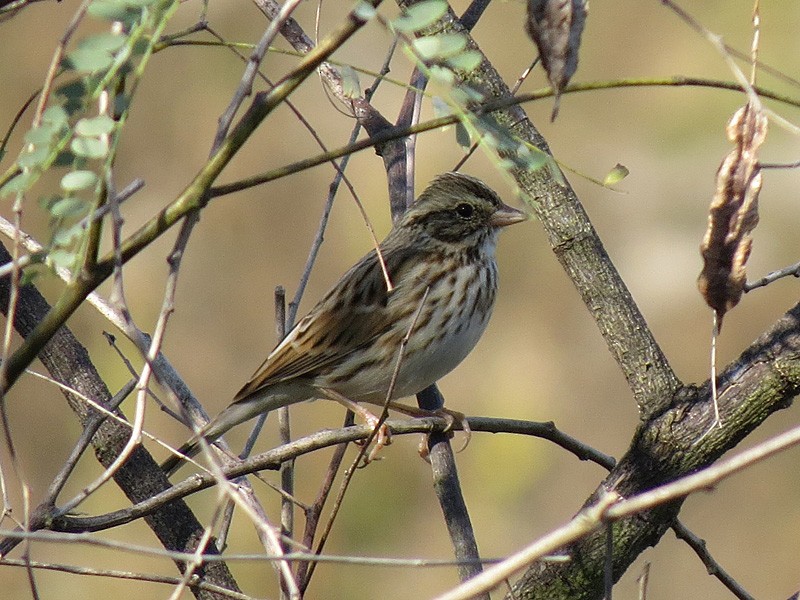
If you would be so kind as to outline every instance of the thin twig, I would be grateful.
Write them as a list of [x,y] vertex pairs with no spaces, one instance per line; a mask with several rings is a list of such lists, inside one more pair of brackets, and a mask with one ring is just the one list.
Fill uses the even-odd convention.
[[[234,479],[253,472],[265,470],[277,470],[282,462],[298,458],[324,448],[367,439],[375,429],[370,425],[354,425],[339,429],[319,431],[294,440],[290,443],[256,455],[244,461],[228,464],[221,467],[226,479]],[[211,472],[197,473],[188,479],[178,483],[168,490],[130,507],[102,515],[91,517],[64,517],[60,524],[64,531],[96,531],[119,525],[140,518],[164,505],[215,485],[216,481]],[[451,429],[459,429],[461,425],[445,418],[432,416],[418,418],[389,420],[385,423],[393,435],[424,434]],[[529,428],[525,428],[522,421],[468,417],[472,431],[504,432],[504,424],[509,425],[508,432],[535,435],[537,430],[550,430],[549,424],[528,423]],[[602,454],[596,453],[595,462],[602,461]]]
[[[293,500],[295,493],[295,461],[287,461],[281,465],[280,474],[281,483],[280,488],[282,493],[280,522],[281,526],[281,538],[292,539],[294,535],[294,512],[295,506]],[[285,337],[287,328],[286,317],[286,300],[284,287],[278,286],[275,291],[275,323],[277,340],[281,340]],[[278,412],[278,418],[279,438],[282,445],[292,441],[290,411],[288,406],[282,406]],[[284,543],[284,550],[289,550]],[[266,419],[266,412],[262,415]]]
[[800,262],[796,263],[796,264],[774,271],[759,279],[753,282],[747,282],[744,286],[744,291],[749,292],[760,287],[763,287],[779,279],[790,276],[800,278]]
[[[319,491],[312,505],[305,509],[306,525],[304,529],[303,542],[305,547],[312,548],[323,509],[331,492],[337,474],[341,467],[348,444],[346,442],[337,445],[331,458]],[[297,576],[300,583],[301,591],[305,592],[310,580],[309,568],[313,571],[316,562],[303,562],[298,565]],[[354,413],[348,410],[345,416],[343,427],[351,427],[354,423]]]
[[[388,416],[388,408],[405,354],[408,342],[423,308],[429,292],[428,287],[420,300],[406,332],[400,343],[394,369],[389,384],[382,412],[377,421],[371,428],[370,434],[361,446],[357,455],[351,465],[346,471],[329,518],[314,552],[321,554],[343,502],[344,496],[357,469],[365,457],[365,465],[374,460],[374,453],[381,448],[376,444],[374,451],[367,455],[368,447],[378,435]],[[310,564],[306,578],[306,584],[311,578],[315,569],[315,564]]]
[[697,536],[684,525],[680,522],[676,522],[671,526],[677,538],[687,543],[695,552],[706,567],[708,573],[718,579],[732,593],[741,600],[753,600],[755,599],[727,572],[723,568],[710,554],[706,546],[706,542]]
[[245,98],[252,93],[252,86],[264,56],[285,22],[290,18],[292,13],[299,4],[301,0],[287,0],[282,6],[276,17],[271,21],[249,58],[248,63],[239,85],[223,115],[219,119],[219,125],[214,140],[212,154],[220,147],[224,139],[228,134],[235,115],[240,108]]
[[53,83],[62,61],[65,51],[67,45],[83,19],[92,0],[83,0],[70,21],[56,48],[43,84],[36,110],[34,114],[32,127],[37,127],[40,123],[43,114],[51,93]]
[[467,600],[481,594],[486,593],[516,573],[527,567],[544,556],[555,551],[571,541],[578,539],[603,525],[605,513],[620,498],[614,492],[605,495],[595,504],[583,510],[565,525],[540,538],[522,550],[513,554],[501,562],[488,568],[480,574],[446,593],[438,596],[433,600]]
[[[351,145],[341,147],[317,156],[304,159],[279,167],[268,172],[246,178],[235,182],[213,186],[210,191],[211,198],[247,189],[267,182],[276,180],[338,158],[415,134],[438,129],[459,122],[459,115],[447,115],[405,128],[393,128],[370,136]],[[632,87],[671,87],[692,86],[722,89],[739,92],[744,91],[741,85],[733,82],[692,77],[674,76],[675,77],[646,79],[636,78],[597,82],[573,83],[562,90],[561,94],[584,92]],[[518,95],[513,97],[507,96],[493,99],[471,109],[474,116],[478,117],[525,103],[552,97],[554,92],[549,87],[542,90]],[[754,89],[762,98],[770,98],[794,107],[800,107],[800,100],[755,85]]]
[[[53,506],[55,502],[82,455],[91,444],[91,439],[108,416],[99,411],[84,426],[81,435],[64,463],[50,485],[41,505],[46,506]],[[131,379],[113,397],[106,408],[112,411],[116,409],[130,394],[135,389],[136,379]]]
[[[33,561],[29,561],[29,566],[35,569],[52,571],[83,576],[88,576],[172,585],[180,584],[181,578],[143,573],[104,569],[98,569],[89,567]],[[256,600],[251,596],[233,591],[220,586],[208,583],[196,575],[189,580],[187,588],[209,591],[221,596],[225,596],[235,600]],[[16,567],[26,566],[22,560],[3,557],[0,561],[0,565]],[[206,559],[212,555],[206,555]]]
[[[22,245],[26,248],[28,254],[18,258],[16,263],[21,269],[46,256],[47,249],[21,230],[19,234]],[[79,222],[77,226],[86,228],[89,223],[100,219],[113,209],[108,203],[99,207]],[[115,196],[119,205],[144,186],[144,180],[136,179]],[[15,225],[0,216],[0,233],[13,240],[15,235]],[[14,260],[0,266],[0,278],[10,274],[14,268]],[[72,278],[67,270],[62,268],[62,272],[66,274],[65,282]]]

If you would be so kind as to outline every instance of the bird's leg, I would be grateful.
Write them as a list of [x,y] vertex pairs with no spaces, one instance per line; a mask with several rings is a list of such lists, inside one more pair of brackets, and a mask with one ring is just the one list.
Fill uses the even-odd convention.
[[375,415],[358,403],[347,398],[334,390],[327,388],[322,388],[320,391],[328,398],[338,402],[361,417],[363,420],[375,430],[375,447],[368,456],[367,461],[370,462],[374,459],[380,449],[391,444],[391,434],[386,424],[381,422],[380,418]]
[[[472,432],[465,414],[442,407],[434,410],[428,410],[395,402],[390,402],[387,406],[391,409],[409,416],[420,418],[429,417],[437,417],[442,418],[447,422],[443,432],[447,433],[452,431],[457,424],[464,433],[465,437],[463,445],[456,451],[459,452],[465,450],[471,439]],[[420,453],[424,459],[427,451],[427,436],[420,446]],[[423,446],[426,448],[423,453]]]
[[452,431],[457,424],[469,439],[471,432],[466,415],[463,413],[442,407],[434,410],[429,410],[416,407],[395,402],[390,402],[388,406],[391,409],[407,415],[419,418],[430,417],[436,417],[443,418],[446,422],[444,432]]

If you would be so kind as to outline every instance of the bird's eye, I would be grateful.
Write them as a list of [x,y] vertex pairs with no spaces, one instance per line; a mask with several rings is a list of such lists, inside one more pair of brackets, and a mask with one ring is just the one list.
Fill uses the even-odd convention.
[[464,218],[470,218],[474,212],[474,208],[471,204],[467,203],[462,203],[456,206],[455,210],[459,217]]

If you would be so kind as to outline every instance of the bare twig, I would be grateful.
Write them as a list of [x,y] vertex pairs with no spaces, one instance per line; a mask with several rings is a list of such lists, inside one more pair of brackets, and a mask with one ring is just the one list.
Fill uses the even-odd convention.
[[[66,387],[79,391],[83,397],[91,397],[105,405],[111,396],[93,366],[86,351],[66,327],[61,327],[42,349],[39,358],[56,380],[63,381]],[[152,496],[154,491],[169,489],[169,483],[155,462],[143,448],[139,447],[116,475],[116,480],[133,504]],[[183,501],[178,501],[155,511],[144,519],[167,549],[182,550],[191,545],[193,533],[202,529]],[[106,419],[92,440],[96,455],[101,464],[109,466],[122,449],[125,440],[129,439],[129,425],[124,428],[112,419]],[[51,308],[34,288],[27,286],[20,289],[21,299],[14,326],[23,337],[31,335],[40,321]],[[224,562],[207,565],[205,572],[206,581],[239,591]],[[88,422],[92,417],[93,411],[88,404],[73,394],[66,393],[67,402],[83,423]],[[9,290],[8,281],[0,278],[0,305],[5,311]],[[0,556],[15,545],[7,539],[0,543]],[[30,524],[30,529],[39,529],[52,523],[48,520]],[[0,263],[10,259],[3,248],[0,252]],[[213,594],[201,592],[200,597],[211,598]]]
[[591,531],[603,525],[606,511],[620,498],[614,493],[608,493],[595,504],[583,510],[567,524],[551,532],[519,552],[513,554],[499,564],[491,566],[480,574],[446,593],[436,597],[434,600],[466,600],[489,591],[516,573],[527,567],[544,556],[555,551],[567,543],[580,538]]
[[679,522],[673,524],[672,528],[677,538],[687,543],[697,555],[706,567],[708,573],[722,582],[729,591],[741,600],[753,600],[755,599],[727,572],[723,568],[711,555],[706,546],[706,542],[697,536],[684,525]]
[[249,59],[245,72],[242,77],[239,85],[223,115],[219,118],[219,124],[212,148],[212,155],[219,148],[229,131],[235,115],[240,108],[245,98],[251,94],[253,82],[258,72],[261,62],[269,47],[283,26],[290,18],[292,13],[300,2],[300,0],[288,0],[281,7],[277,15],[271,21]]
[[40,122],[51,93],[53,82],[61,64],[65,51],[67,45],[83,19],[90,3],[90,0],[83,0],[83,1],[73,16],[60,40],[52,59],[40,94],[39,99],[33,120],[33,127],[39,126]]
[[[337,474],[343,462],[345,452],[348,444],[344,442],[336,446],[325,475],[314,503],[305,509],[306,524],[303,537],[303,544],[308,548],[313,548],[314,540],[324,506],[331,492]],[[307,588],[316,562],[303,562],[298,565],[297,576],[303,591]],[[352,426],[354,422],[354,415],[353,411],[347,411],[344,422],[343,427],[347,428]],[[315,552],[315,556],[320,555]]]
[[[103,412],[92,416],[84,426],[81,435],[67,459],[51,483],[41,505],[51,508],[55,502],[80,458],[91,443],[92,438],[107,417]],[[126,383],[109,402],[107,409],[113,412],[121,403],[135,388],[136,380],[134,379]]]
[[[0,565],[16,567],[29,567],[39,570],[53,571],[75,575],[127,580],[175,585],[181,583],[181,578],[135,572],[93,568],[89,567],[33,561],[24,561],[5,557],[0,560]],[[191,589],[197,589],[212,592],[220,596],[228,597],[234,600],[256,600],[251,596],[233,591],[220,586],[209,583],[194,575],[186,585]]]
[[744,285],[744,291],[748,292],[767,285],[779,279],[790,276],[796,277],[800,277],[800,263],[795,264],[772,272],[753,282],[749,282]]
[[729,477],[777,454],[800,444],[800,427],[796,427],[729,458],[720,461],[712,466],[626,500],[620,506],[609,509],[607,516],[612,519],[619,519],[680,498],[697,491],[708,489]]

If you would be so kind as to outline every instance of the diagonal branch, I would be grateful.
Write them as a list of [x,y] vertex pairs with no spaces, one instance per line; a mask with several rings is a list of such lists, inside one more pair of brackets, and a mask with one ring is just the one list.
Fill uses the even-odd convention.
[[[178,197],[125,241],[120,249],[122,262],[126,262],[156,239],[188,213],[202,208],[207,200],[208,189],[265,118],[276,108],[336,50],[358,31],[366,22],[357,9],[348,13],[345,23],[327,37],[312,51],[301,60],[297,68],[277,83],[271,91],[258,93],[247,110],[217,151]],[[97,286],[109,277],[115,263],[115,256],[106,256],[96,264],[91,273],[84,273],[73,283],[66,288],[56,304],[34,329],[8,361],[5,376],[0,383],[0,393],[6,393],[21,374],[57,330]],[[382,0],[364,1],[367,5],[378,6]]]
[[[543,168],[535,171],[516,169],[511,172],[518,185],[531,200],[530,205],[544,227],[557,258],[579,292],[628,382],[641,414],[645,418],[667,405],[680,383],[669,365],[617,270],[611,262],[576,194],[563,177],[556,177],[549,169]],[[461,82],[481,91],[489,99],[505,99],[511,97],[510,89],[485,55],[481,65],[471,73],[457,73]],[[518,104],[492,114],[498,123],[523,140],[550,154],[548,145]],[[468,35],[468,50],[480,50],[466,29],[450,10],[432,31]],[[399,0],[401,6],[413,5],[416,0]]]
[[[90,360],[86,350],[66,327],[61,327],[40,351],[39,358],[55,379],[108,407],[111,406],[111,395]],[[203,527],[182,500],[160,507],[144,519],[167,550],[191,551],[202,535]],[[172,487],[158,465],[143,447],[138,446],[124,465],[114,474],[114,480],[134,505]],[[24,337],[30,334],[50,308],[42,296],[31,286],[20,287],[20,297],[13,327]],[[107,418],[92,438],[95,453],[101,464],[108,467],[121,451],[129,437],[129,429]],[[205,581],[236,591],[240,591],[224,562],[211,562],[206,566]],[[67,393],[67,401],[84,426],[93,426],[100,413],[73,395]],[[51,519],[50,505],[33,515],[30,524],[31,530],[47,526]],[[0,306],[3,312],[7,310],[10,285],[9,278],[0,278]],[[198,598],[219,599],[225,597],[212,591],[195,589]],[[16,544],[14,540],[7,539],[0,543],[0,556],[5,554]],[[0,261],[5,262],[11,258],[0,244]],[[183,570],[183,562],[177,564]]]

